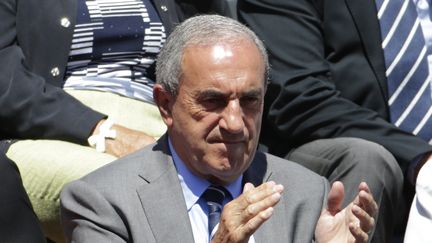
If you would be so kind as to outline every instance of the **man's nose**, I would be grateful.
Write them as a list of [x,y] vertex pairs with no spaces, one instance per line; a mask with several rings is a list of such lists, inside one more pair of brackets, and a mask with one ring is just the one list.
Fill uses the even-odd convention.
[[222,117],[219,124],[222,128],[231,133],[239,133],[243,132],[244,126],[245,126],[243,118],[243,112],[238,99],[234,99],[236,100],[230,100],[222,113]]

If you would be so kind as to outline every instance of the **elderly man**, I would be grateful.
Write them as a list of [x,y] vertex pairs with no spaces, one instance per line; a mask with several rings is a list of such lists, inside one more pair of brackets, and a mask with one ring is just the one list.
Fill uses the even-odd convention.
[[373,216],[376,212],[377,206],[366,184],[360,182],[358,194],[346,208],[340,209],[344,196],[343,184],[336,182],[329,191],[328,181],[306,169],[291,162],[256,151],[260,129],[268,65],[267,55],[263,45],[251,31],[234,20],[219,16],[199,16],[187,20],[172,33],[158,58],[157,83],[154,88],[154,99],[168,128],[168,133],[155,144],[102,168],[87,176],[66,186],[61,196],[62,217],[67,237],[74,242],[307,242],[367,242],[369,232],[374,226]]

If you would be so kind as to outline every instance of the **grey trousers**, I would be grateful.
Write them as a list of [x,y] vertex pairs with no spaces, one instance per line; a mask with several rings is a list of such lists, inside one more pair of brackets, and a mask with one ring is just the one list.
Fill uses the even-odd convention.
[[372,238],[370,242],[382,243],[391,242],[394,227],[396,222],[403,216],[401,212],[401,206],[403,186],[403,175],[401,170],[394,157],[385,149],[380,145],[364,140],[356,138],[334,138],[330,139],[323,139],[310,142],[290,151],[285,158],[296,162],[306,167],[327,178],[331,183],[335,181],[342,181],[345,187],[345,195],[344,206],[350,203],[358,193],[358,186],[360,182],[365,181],[368,185],[375,199],[379,206],[379,212],[376,218],[376,225]]

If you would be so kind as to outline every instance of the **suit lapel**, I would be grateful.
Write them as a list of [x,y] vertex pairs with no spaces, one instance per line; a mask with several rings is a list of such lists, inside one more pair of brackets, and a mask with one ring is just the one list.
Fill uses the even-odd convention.
[[160,152],[151,163],[146,163],[146,167],[140,173],[140,177],[147,182],[137,189],[137,192],[142,204],[142,206],[152,231],[157,242],[194,242],[192,230],[184,198],[175,167],[166,145],[166,138],[164,137],[159,140],[158,144],[155,148],[156,152]]
[[388,99],[387,83],[385,74],[386,68],[383,53],[381,46],[381,36],[379,22],[377,18],[377,12],[375,2],[375,0],[345,0],[346,3],[356,25],[362,42],[364,46],[367,58],[373,69],[380,86],[384,98]]
[[[158,154],[154,157],[149,159],[149,163],[139,172],[139,176],[143,179],[143,185],[137,189],[137,193],[140,200],[148,222],[155,238],[156,242],[194,242],[192,230],[185,202],[180,184],[178,179],[177,172],[167,147],[166,137],[164,136],[158,142],[154,149]],[[290,242],[285,233],[288,227],[284,215],[286,215],[284,203],[282,200],[275,209],[277,212],[254,233],[254,238],[257,243],[264,242]],[[263,153],[257,153],[248,170],[244,173],[243,180],[243,184],[249,182],[257,186],[267,181],[272,180],[272,172],[268,165],[266,157]]]
[[[264,223],[253,235],[256,243],[267,242],[288,242],[292,239],[285,238],[287,234],[283,233],[287,231],[288,227],[284,216],[286,215],[284,203],[283,201],[280,201],[274,210],[276,211],[269,220]],[[271,168],[268,168],[269,165],[265,156],[263,153],[257,153],[254,160],[249,168],[244,174],[243,181],[244,183],[249,182],[253,184],[254,186],[258,186],[265,182],[272,180],[272,172]]]

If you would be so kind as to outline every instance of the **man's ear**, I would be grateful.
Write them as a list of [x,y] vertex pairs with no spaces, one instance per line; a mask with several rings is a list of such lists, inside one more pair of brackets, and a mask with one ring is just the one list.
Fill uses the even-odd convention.
[[161,84],[155,84],[153,88],[153,97],[156,104],[164,121],[164,122],[169,128],[172,124],[172,107],[174,102],[174,98],[171,93],[166,90],[165,89]]

